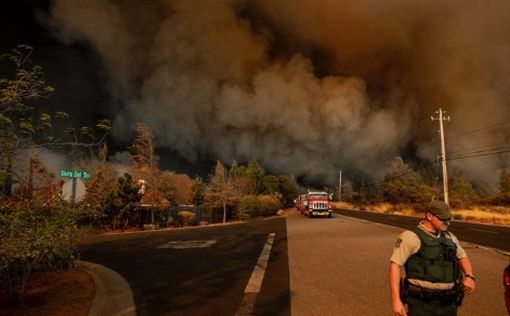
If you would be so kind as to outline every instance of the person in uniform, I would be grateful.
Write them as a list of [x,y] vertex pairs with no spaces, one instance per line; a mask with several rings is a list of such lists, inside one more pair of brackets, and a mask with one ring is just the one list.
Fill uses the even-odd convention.
[[[394,315],[402,316],[439,315],[444,316],[457,315],[457,308],[461,304],[464,293],[472,294],[475,289],[475,280],[470,260],[455,236],[448,229],[452,215],[448,205],[441,201],[432,201],[424,213],[425,218],[414,229],[404,231],[397,240],[394,246],[389,269],[389,282],[391,291],[392,309]],[[401,280],[401,270],[404,266],[406,277]],[[408,314],[405,307],[406,302],[408,307]]]

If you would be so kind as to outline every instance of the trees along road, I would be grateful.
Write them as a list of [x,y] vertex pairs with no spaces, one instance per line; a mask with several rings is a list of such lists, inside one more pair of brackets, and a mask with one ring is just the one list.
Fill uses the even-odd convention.
[[[335,214],[333,218],[307,218],[297,212],[291,212],[287,218],[287,228],[291,299],[291,315],[391,315],[388,275],[389,261],[395,241],[404,229]],[[508,263],[508,257],[492,249],[481,248],[471,244],[463,244],[472,262],[477,280],[477,291],[473,294],[465,297],[463,306],[459,310],[458,315],[499,315],[503,316],[507,315],[504,305],[502,278],[503,269]],[[462,243],[462,235],[458,236]]]

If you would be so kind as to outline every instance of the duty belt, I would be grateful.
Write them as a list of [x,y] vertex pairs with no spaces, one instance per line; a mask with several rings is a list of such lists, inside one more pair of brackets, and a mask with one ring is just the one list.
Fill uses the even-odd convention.
[[463,289],[459,286],[454,287],[453,289],[447,290],[435,290],[429,289],[414,285],[410,283],[405,280],[403,286],[401,290],[403,295],[403,299],[404,303],[409,296],[410,297],[418,299],[425,302],[435,301],[439,302],[442,306],[450,305],[455,303],[458,307],[461,305],[463,297]]

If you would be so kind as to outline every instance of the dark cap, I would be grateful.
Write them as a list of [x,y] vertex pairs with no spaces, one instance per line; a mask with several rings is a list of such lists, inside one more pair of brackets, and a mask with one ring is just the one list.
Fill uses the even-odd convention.
[[428,206],[427,211],[437,216],[438,218],[443,219],[448,219],[452,217],[452,214],[450,210],[448,205],[442,201],[437,200],[433,200]]

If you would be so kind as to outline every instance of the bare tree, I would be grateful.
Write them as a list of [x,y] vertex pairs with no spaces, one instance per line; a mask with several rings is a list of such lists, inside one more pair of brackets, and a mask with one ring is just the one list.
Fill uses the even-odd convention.
[[234,188],[225,168],[220,161],[217,161],[214,172],[211,176],[210,174],[209,182],[206,188],[205,193],[205,200],[207,204],[216,207],[221,206],[223,209],[223,223],[226,223],[227,206],[232,206],[232,203],[236,200],[236,196]]

